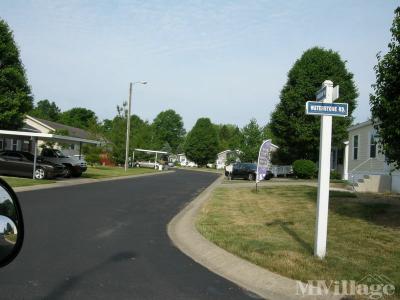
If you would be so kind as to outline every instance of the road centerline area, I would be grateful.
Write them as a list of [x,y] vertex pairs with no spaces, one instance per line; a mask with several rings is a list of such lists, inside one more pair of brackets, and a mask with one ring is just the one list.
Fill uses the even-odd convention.
[[187,257],[174,247],[168,237],[166,230],[167,224],[179,210],[201,191],[217,178],[217,174],[183,171],[179,171],[163,176],[134,178],[19,193],[26,224],[26,239],[20,256],[11,264],[0,270],[1,299],[8,299],[111,299],[251,299],[248,293],[232,283],[212,273]]

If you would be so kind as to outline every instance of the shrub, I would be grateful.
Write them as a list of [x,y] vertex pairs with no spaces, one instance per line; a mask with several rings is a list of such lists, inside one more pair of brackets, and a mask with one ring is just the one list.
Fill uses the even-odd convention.
[[330,175],[330,179],[339,180],[341,179],[341,174],[339,172],[335,171],[331,171]]
[[306,179],[313,178],[316,172],[316,167],[315,163],[309,160],[296,160],[293,164],[293,169],[295,176],[299,178]]

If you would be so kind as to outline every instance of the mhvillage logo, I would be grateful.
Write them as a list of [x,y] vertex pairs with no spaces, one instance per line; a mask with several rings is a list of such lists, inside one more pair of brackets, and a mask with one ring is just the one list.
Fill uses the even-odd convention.
[[297,290],[295,294],[305,296],[326,296],[330,295],[337,296],[363,296],[369,299],[380,299],[385,296],[390,296],[395,294],[395,285],[386,275],[369,274],[358,281],[352,280],[310,280],[305,283],[297,280]]

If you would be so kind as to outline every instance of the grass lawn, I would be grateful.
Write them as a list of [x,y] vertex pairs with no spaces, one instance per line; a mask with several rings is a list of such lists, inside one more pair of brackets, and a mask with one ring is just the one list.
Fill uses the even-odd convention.
[[13,187],[28,186],[36,185],[41,184],[47,184],[57,182],[54,180],[34,180],[30,178],[11,177],[9,176],[1,176],[1,178],[5,180],[8,184]]
[[369,274],[384,274],[396,284],[396,296],[400,297],[400,197],[392,197],[388,202],[386,197],[369,194],[357,195],[346,192],[331,192],[328,235],[328,256],[323,261],[313,257],[313,249],[316,203],[316,188],[305,186],[277,186],[260,189],[258,193],[248,188],[219,188],[215,190],[212,199],[205,204],[196,224],[199,231],[207,238],[226,250],[265,268],[288,277],[305,281],[318,279],[331,280],[359,280]]
[[104,178],[115,177],[141,174],[159,172],[155,170],[150,168],[128,168],[127,172],[126,173],[123,167],[120,167],[97,166],[92,167],[89,166],[87,170],[87,171],[82,174],[82,178],[91,178],[95,179]]

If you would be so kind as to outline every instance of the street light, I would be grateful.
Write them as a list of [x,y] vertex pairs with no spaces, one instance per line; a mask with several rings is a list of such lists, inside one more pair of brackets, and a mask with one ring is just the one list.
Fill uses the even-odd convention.
[[143,84],[143,85],[147,84],[147,81],[138,81],[136,82],[130,83],[129,92],[128,111],[127,118],[127,122],[126,141],[126,146],[125,165],[125,172],[127,171],[128,165],[129,146],[130,127],[131,106],[132,90],[133,84]]

